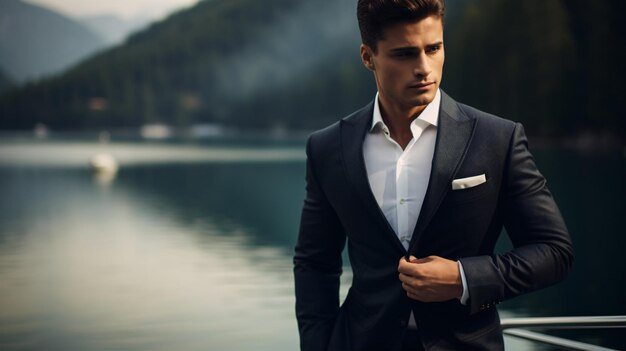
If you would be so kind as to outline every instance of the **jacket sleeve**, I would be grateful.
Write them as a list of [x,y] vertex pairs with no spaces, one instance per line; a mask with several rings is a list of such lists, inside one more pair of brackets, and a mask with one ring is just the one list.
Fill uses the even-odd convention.
[[505,228],[515,249],[500,255],[470,257],[461,259],[469,289],[469,303],[470,313],[475,313],[491,307],[504,300],[557,283],[565,278],[573,264],[573,248],[565,223],[543,177],[538,171],[533,158],[528,149],[527,140],[522,125],[517,123],[514,130],[504,171],[499,207]]
[[326,350],[339,310],[339,281],[342,270],[342,261],[341,256],[345,243],[345,234],[336,213],[329,202],[316,176],[312,136],[307,143],[306,194],[302,211],[299,235],[295,249],[294,264],[294,273],[296,300],[296,313],[299,329],[301,350]]

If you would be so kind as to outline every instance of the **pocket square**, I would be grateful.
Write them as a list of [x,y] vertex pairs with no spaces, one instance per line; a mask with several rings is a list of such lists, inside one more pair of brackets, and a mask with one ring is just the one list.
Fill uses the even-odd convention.
[[453,180],[452,183],[452,188],[453,190],[457,190],[469,188],[474,187],[486,182],[486,177],[485,174],[464,178],[461,178]]

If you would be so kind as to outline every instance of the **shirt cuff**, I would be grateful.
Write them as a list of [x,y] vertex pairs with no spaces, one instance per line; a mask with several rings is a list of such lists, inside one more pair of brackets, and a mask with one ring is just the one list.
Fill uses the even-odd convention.
[[459,260],[458,264],[462,283],[463,291],[462,295],[459,300],[462,305],[466,305],[469,298],[469,290],[467,286],[467,283],[464,271],[463,266]]

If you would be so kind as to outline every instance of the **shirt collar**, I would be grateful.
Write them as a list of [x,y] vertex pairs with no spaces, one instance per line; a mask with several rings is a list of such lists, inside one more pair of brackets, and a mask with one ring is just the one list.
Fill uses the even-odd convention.
[[[427,105],[427,106],[417,118],[412,122],[411,127],[413,130],[415,125],[419,123],[423,125],[432,125],[436,127],[438,122],[438,117],[440,108],[441,100],[441,94],[439,88],[432,102]],[[374,105],[373,117],[370,132],[372,132],[376,130],[380,130],[386,127],[381,115],[378,96],[380,95],[377,93],[375,98]],[[427,124],[423,123],[426,122]]]

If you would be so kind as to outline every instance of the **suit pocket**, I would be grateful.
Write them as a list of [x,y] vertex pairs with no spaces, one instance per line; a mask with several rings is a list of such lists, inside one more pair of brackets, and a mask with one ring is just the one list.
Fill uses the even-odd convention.
[[472,202],[477,201],[493,193],[493,183],[494,183],[491,179],[487,179],[486,182],[470,188],[455,190],[450,190],[447,195],[445,201],[452,205],[466,204]]

